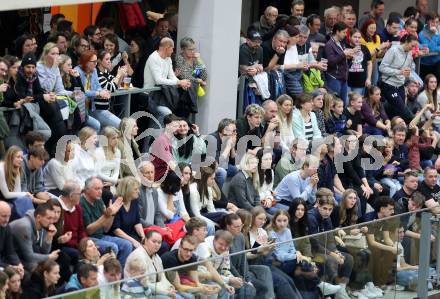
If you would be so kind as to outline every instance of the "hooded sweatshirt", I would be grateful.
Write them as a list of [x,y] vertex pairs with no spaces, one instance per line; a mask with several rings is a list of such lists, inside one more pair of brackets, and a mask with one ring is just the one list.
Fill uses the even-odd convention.
[[13,234],[14,243],[19,257],[23,264],[25,269],[29,271],[33,269],[39,262],[47,260],[51,249],[51,243],[46,242],[47,232],[44,228],[37,231],[33,210],[29,210],[25,215],[25,216],[10,223],[10,227]]
[[401,73],[402,68],[411,68],[413,61],[411,51],[405,52],[402,45],[396,45],[391,47],[385,54],[379,67],[379,70],[382,74],[382,81],[387,84],[391,85],[395,87],[399,87],[404,85],[406,78]]

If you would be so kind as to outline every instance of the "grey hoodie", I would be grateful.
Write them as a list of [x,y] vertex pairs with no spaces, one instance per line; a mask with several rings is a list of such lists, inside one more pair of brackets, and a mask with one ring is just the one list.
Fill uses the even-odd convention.
[[23,160],[22,165],[21,188],[22,192],[29,192],[33,194],[34,195],[40,192],[46,191],[44,189],[43,183],[42,168],[31,171],[29,167],[28,162],[29,157],[27,154]]
[[47,231],[44,229],[37,230],[34,215],[34,210],[29,210],[24,217],[11,222],[10,227],[13,233],[14,245],[16,247],[17,253],[24,266],[25,269],[31,271],[39,262],[47,260],[51,249],[51,243],[46,242]]
[[404,85],[406,77],[400,73],[402,69],[406,67],[411,68],[413,61],[412,55],[411,51],[405,52],[401,45],[395,45],[388,50],[383,58],[378,70],[382,73],[382,81],[386,83],[395,87],[399,87]]

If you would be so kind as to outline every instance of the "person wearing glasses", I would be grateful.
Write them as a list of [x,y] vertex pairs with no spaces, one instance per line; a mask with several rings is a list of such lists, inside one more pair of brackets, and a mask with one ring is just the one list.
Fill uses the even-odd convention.
[[72,60],[72,64],[74,67],[79,64],[78,63],[79,58],[84,51],[90,49],[89,42],[87,39],[79,34],[75,34],[77,35],[73,35],[70,41],[69,47],[67,50],[67,54]]
[[[220,291],[220,287],[217,285],[210,285],[201,283],[199,279],[198,265],[193,265],[188,267],[183,267],[175,271],[169,271],[165,272],[168,279],[174,286],[178,292],[182,292],[189,293],[194,296],[199,295],[215,295]],[[198,242],[195,236],[187,235],[182,238],[178,248],[168,252],[161,257],[164,269],[172,268],[176,267],[183,266],[197,262],[197,257],[194,253],[196,250]],[[195,283],[193,285],[187,284],[190,280]],[[191,296],[190,298],[195,298]]]
[[181,50],[179,55],[176,58],[176,74],[178,78],[190,80],[194,84],[199,84],[202,86],[206,86],[207,77],[207,73],[206,66],[202,60],[197,50],[195,42],[191,37],[185,37],[180,40],[180,46]]
[[98,60],[96,53],[91,50],[85,50],[82,54],[79,60],[79,65],[74,69],[79,72],[82,83],[84,87],[85,95],[88,99],[86,102],[86,108],[88,108],[90,113],[93,117],[92,118],[89,114],[86,121],[86,125],[92,127],[98,132],[105,126],[110,126],[118,128],[121,120],[113,114],[107,109],[109,106],[104,104],[109,101],[111,96],[110,92],[108,90],[104,90],[101,86],[98,79],[97,68],[96,68]]
[[91,49],[98,51],[103,48],[103,44],[102,35],[98,26],[92,25],[90,25],[85,28],[83,32],[89,43]]
[[63,229],[60,233],[61,243],[62,241],[61,251],[69,256],[72,260],[72,264],[78,263],[79,253],[77,249],[80,240],[88,236],[87,235],[83,223],[83,213],[80,204],[81,189],[79,184],[75,181],[69,180],[65,182],[61,191],[61,195],[57,198],[63,210]]

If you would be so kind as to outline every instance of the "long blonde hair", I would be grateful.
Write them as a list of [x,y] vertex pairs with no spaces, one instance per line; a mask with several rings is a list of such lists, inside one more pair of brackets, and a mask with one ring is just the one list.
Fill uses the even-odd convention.
[[55,43],[49,42],[43,48],[42,54],[41,54],[39,62],[47,66],[48,64],[47,57],[49,53],[52,49],[57,47],[57,45]]
[[128,202],[128,195],[134,191],[134,189],[139,187],[140,185],[139,181],[133,176],[127,176],[123,178],[119,181],[119,182],[116,189],[116,197],[120,197],[119,196],[123,198],[124,202]]
[[253,181],[253,185],[255,186],[259,184],[258,173],[258,163],[257,165],[257,169],[254,174],[249,173],[248,168],[249,170],[249,164],[252,158],[253,159],[259,159],[254,155],[249,153],[245,153],[241,160],[239,165],[238,168],[239,169],[244,172],[245,172],[250,176],[252,176]]
[[23,151],[17,146],[11,146],[7,151],[5,155],[4,166],[5,178],[7,186],[9,191],[14,191],[15,187],[15,183],[17,178],[21,173],[21,167],[18,168],[18,169],[13,166],[13,162],[14,158],[18,153]]
[[333,105],[333,97],[331,94],[327,93],[326,92],[323,96],[323,107],[322,109],[325,121],[326,120],[328,120],[330,116],[330,112]]
[[[136,120],[135,119],[130,117],[125,117],[127,118],[123,118],[120,123],[119,129],[121,136],[122,139],[126,138],[130,140],[131,139],[131,131],[135,124],[136,124]],[[129,138],[126,137],[130,136],[129,137]]]
[[117,144],[113,147],[112,148],[109,144],[109,140],[114,137],[119,137],[120,135],[119,131],[112,127],[108,126],[103,129],[103,133],[102,133],[107,139],[107,144],[102,146],[104,151],[105,157],[108,160],[112,160],[114,159],[117,148]]
[[89,127],[85,126],[87,127],[84,127],[79,131],[78,136],[80,140],[80,142],[81,148],[85,149],[85,144],[88,139],[92,136],[96,134],[96,130],[92,129],[94,128]]
[[70,75],[67,73],[63,73],[62,69],[64,64],[69,60],[71,60],[71,59],[68,55],[62,54],[61,53],[60,58],[59,68],[61,75],[62,80],[65,88],[70,88],[72,85],[70,79]]

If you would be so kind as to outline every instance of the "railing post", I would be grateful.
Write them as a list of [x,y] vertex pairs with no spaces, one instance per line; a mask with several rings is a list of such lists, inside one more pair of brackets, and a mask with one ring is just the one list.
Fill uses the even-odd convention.
[[429,271],[430,259],[430,246],[423,246],[427,244],[431,244],[430,238],[431,232],[431,213],[427,212],[423,212],[421,218],[421,230],[419,254],[419,260],[418,279],[417,292],[418,298],[424,299],[427,298],[428,292],[428,287],[427,283]]
[[238,93],[237,112],[237,118],[238,118],[242,117],[244,112],[243,109],[244,98],[245,92],[245,88],[246,76],[243,75],[239,77],[238,89]]

